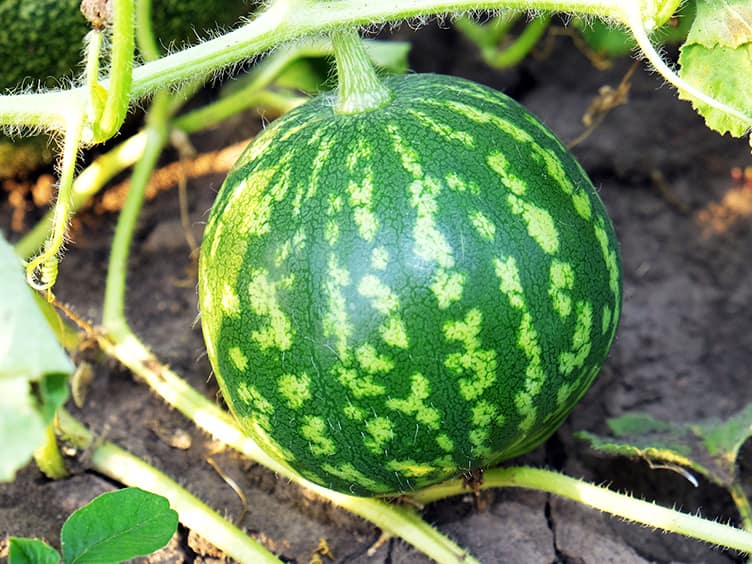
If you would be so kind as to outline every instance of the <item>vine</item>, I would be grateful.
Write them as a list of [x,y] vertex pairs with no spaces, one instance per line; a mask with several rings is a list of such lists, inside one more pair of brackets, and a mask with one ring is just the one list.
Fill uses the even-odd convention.
[[[154,392],[205,430],[266,467],[378,525],[387,535],[398,535],[438,561],[474,561],[467,552],[424,522],[415,510],[379,500],[355,498],[330,491],[310,483],[262,451],[238,429],[233,420],[156,359],[128,326],[124,311],[128,254],[134,230],[143,203],[145,187],[173,128],[189,133],[216,123],[246,107],[266,103],[284,112],[302,101],[293,93],[266,90],[278,72],[290,61],[306,53],[332,53],[332,46],[326,39],[302,40],[333,32],[337,38],[334,49],[342,58],[361,45],[353,30],[358,27],[448,14],[453,16],[481,10],[565,13],[603,18],[627,27],[652,67],[680,91],[752,127],[752,116],[713,97],[678,76],[652,45],[649,33],[672,15],[680,0],[634,0],[616,3],[611,0],[406,0],[393,4],[360,0],[275,0],[243,27],[181,51],[162,57],[148,25],[133,26],[150,20],[149,2],[114,0],[109,76],[101,78],[104,31],[93,30],[87,40],[87,63],[82,85],[65,90],[0,96],[0,125],[38,129],[64,134],[57,201],[52,212],[16,246],[17,253],[31,258],[45,242],[41,252],[26,263],[29,284],[51,297],[70,216],[116,174],[135,163],[129,196],[119,218],[109,266],[102,324],[105,331],[93,334],[102,350],[142,377]],[[488,471],[483,487],[523,486],[560,495],[644,524],[752,553],[752,534],[650,504],[549,471],[530,468],[507,468]],[[207,77],[274,49],[256,68],[247,88],[222,100],[178,118],[173,117],[185,93],[196,88],[196,76]],[[79,148],[110,139],[119,131],[131,101],[152,96],[145,130],[120,144],[75,177]],[[113,445],[104,444],[94,450],[93,467],[128,484],[127,467],[154,480],[160,479]],[[355,96],[371,78],[365,68],[341,79],[342,99],[348,101],[337,110],[346,113],[382,104],[388,92],[366,99]],[[460,480],[427,489],[410,496],[414,503],[427,503],[465,491]],[[93,445],[91,434],[61,410],[62,434],[77,436],[80,448]],[[502,62],[516,62],[539,37],[545,24],[537,24]],[[255,545],[244,545],[236,530],[230,532],[227,542],[241,547],[236,554],[272,559]],[[210,514],[208,528],[217,527],[221,538],[228,525]],[[147,62],[134,67],[135,44]],[[173,502],[187,511],[184,499],[177,495]],[[50,457],[60,456],[55,448],[49,448]],[[749,514],[744,515],[744,524],[749,527]]]

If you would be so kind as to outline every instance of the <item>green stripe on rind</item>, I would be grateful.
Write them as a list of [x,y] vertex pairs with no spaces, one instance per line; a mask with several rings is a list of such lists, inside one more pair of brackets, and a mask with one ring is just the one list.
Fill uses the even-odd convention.
[[584,393],[603,362],[614,335],[621,304],[620,264],[613,229],[600,201],[580,166],[540,122],[500,93],[457,78],[413,75],[385,81],[396,94],[391,105],[367,114],[334,115],[329,97],[320,98],[278,119],[253,143],[227,178],[209,218],[200,262],[200,303],[209,356],[227,402],[251,435],[317,482],[342,491],[364,495],[395,493],[432,484],[472,467],[483,467],[531,449],[550,435]]

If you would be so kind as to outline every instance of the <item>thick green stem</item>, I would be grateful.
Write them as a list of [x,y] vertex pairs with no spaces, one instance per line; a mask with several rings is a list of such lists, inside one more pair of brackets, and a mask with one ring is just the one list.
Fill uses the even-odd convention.
[[366,519],[390,535],[400,537],[438,562],[447,563],[459,562],[470,564],[478,562],[463,549],[426,523],[412,510],[391,505],[381,500],[349,496],[326,489],[307,481],[284,464],[270,456],[240,430],[230,415],[198,392],[168,368],[159,363],[127,326],[123,325],[118,334],[100,335],[98,342],[103,351],[121,362],[146,382],[156,394],[172,407],[179,411],[199,427],[222,442],[284,478],[313,491],[323,498]]
[[335,111],[341,114],[350,114],[371,111],[386,105],[392,98],[391,92],[385,87],[379,79],[356,30],[350,28],[339,29],[332,33],[332,41],[337,65],[338,83]]
[[103,324],[105,328],[116,333],[125,322],[124,312],[127,272],[127,262],[131,244],[137,221],[144,199],[146,186],[162,151],[168,140],[169,134],[169,93],[161,90],[154,97],[147,119],[146,139],[143,155],[135,166],[124,206],[120,213],[111,248],[106,285],[103,313]]
[[68,441],[81,450],[90,450],[91,467],[112,479],[128,486],[138,487],[165,497],[169,500],[171,506],[178,514],[180,522],[186,527],[196,532],[230,557],[239,562],[280,563],[278,559],[270,552],[225,519],[166,475],[124,450],[110,443],[104,442],[97,442],[88,430],[64,410],[60,410],[59,425],[62,433]]
[[[651,0],[633,0],[621,2],[606,0],[405,0],[398,2],[376,2],[368,0],[331,0],[324,2],[313,0],[277,0],[251,22],[229,33],[187,49],[145,64],[133,69],[130,93],[131,100],[141,98],[165,87],[200,76],[209,76],[213,72],[305,35],[313,35],[339,28],[375,24],[411,18],[469,10],[494,9],[557,11],[608,18],[627,24],[633,7],[640,14],[643,27],[650,27],[658,15],[648,8],[658,9]],[[39,126],[50,129],[62,129],[75,102],[81,95],[81,88],[62,92],[49,92],[45,94],[0,96],[0,124]],[[106,89],[116,91],[114,75],[101,83]]]
[[110,78],[106,86],[107,96],[100,122],[94,124],[96,140],[103,141],[113,136],[120,128],[124,120],[129,105],[131,88],[134,52],[134,0],[114,0],[113,15],[112,51],[110,65]]
[[140,54],[147,61],[152,61],[157,59],[162,55],[158,45],[153,31],[152,20],[152,4],[151,0],[136,0],[136,40]]
[[45,443],[34,452],[34,459],[39,469],[47,478],[55,480],[64,478],[68,476],[68,472],[58,446],[53,424],[49,424],[45,433]]
[[[85,74],[86,87],[88,91],[88,105],[86,109],[87,122],[91,124],[98,121],[104,110],[104,105],[106,101],[106,92],[99,83],[100,73],[100,61],[104,40],[104,31],[101,29],[93,29],[87,33],[85,40],[86,65]],[[85,141],[91,142],[94,137],[94,132],[90,126],[83,129],[82,136]]]
[[[608,513],[648,526],[698,539],[715,545],[719,545],[752,554],[752,534],[723,524],[673,510],[573,478],[552,471],[526,467],[511,467],[491,470],[484,474],[482,488],[513,487],[528,488],[547,492],[570,499]],[[418,502],[427,503],[450,496],[467,493],[467,487],[460,479],[421,490],[412,496]]]

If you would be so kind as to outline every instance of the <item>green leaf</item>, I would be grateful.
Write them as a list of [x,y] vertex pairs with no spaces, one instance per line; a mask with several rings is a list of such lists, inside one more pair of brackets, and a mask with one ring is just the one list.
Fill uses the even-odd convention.
[[8,556],[8,564],[58,564],[60,561],[60,555],[56,550],[44,542],[38,539],[23,538],[11,537]]
[[32,292],[26,283],[22,265],[10,246],[0,234],[0,442],[4,454],[0,458],[0,482],[13,480],[16,471],[29,461],[33,453],[44,441],[46,427],[50,422],[56,408],[67,399],[66,375],[72,372],[73,365],[54,336],[36,303]]
[[735,48],[749,42],[752,38],[752,28],[750,24],[752,20],[752,3],[748,0],[697,0],[696,19],[688,33],[687,44],[698,44],[710,48],[718,46]]
[[168,500],[161,496],[136,488],[126,488],[118,491],[102,494],[72,514],[64,523],[61,534],[63,556],[66,564],[108,564],[146,555],[165,546],[177,529],[178,514],[170,508]]
[[728,132],[737,137],[743,136],[752,125],[752,31],[752,3],[748,0],[698,0],[696,17],[688,35],[687,42],[682,46],[679,59],[681,77],[718,101],[747,115],[751,119],[744,120],[692,98],[685,92],[680,92],[680,97],[691,101],[694,107],[705,119],[707,126],[720,133]]
[[593,449],[607,454],[643,458],[651,462],[676,464],[692,470],[723,487],[730,488],[736,483],[737,459],[739,449],[752,434],[752,403],[728,420],[709,419],[694,423],[680,424],[657,420],[648,415],[636,413],[626,415],[607,421],[615,437],[604,437],[585,432],[576,433],[578,437],[589,442]]

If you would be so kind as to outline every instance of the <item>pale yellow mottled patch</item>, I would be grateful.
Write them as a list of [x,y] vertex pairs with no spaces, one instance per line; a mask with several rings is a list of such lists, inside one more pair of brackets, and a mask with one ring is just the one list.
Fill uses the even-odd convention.
[[327,202],[326,216],[333,216],[337,214],[342,211],[344,203],[343,198],[339,195],[330,195]]
[[439,268],[430,287],[431,290],[437,299],[439,309],[447,309],[451,304],[460,300],[462,296],[466,278],[464,274],[457,272],[450,272],[443,268]]
[[347,166],[349,171],[353,172],[357,169],[362,169],[362,162],[369,160],[372,154],[372,149],[370,144],[365,137],[359,136],[353,149],[347,157]]
[[339,239],[340,233],[340,229],[339,224],[336,220],[330,219],[326,223],[324,229],[324,238],[327,243],[331,246],[335,246]]
[[481,400],[474,405],[472,409],[472,423],[475,427],[469,432],[468,439],[471,445],[473,445],[472,454],[479,457],[485,457],[491,455],[491,450],[487,442],[489,437],[492,424],[495,423],[499,415],[497,407],[485,400]]
[[512,306],[518,309],[522,309],[525,305],[520,276],[516,261],[511,255],[505,259],[494,258],[494,263],[496,275],[499,279],[501,292],[507,296]]
[[570,293],[574,285],[574,272],[570,264],[556,259],[551,261],[550,272],[550,281],[548,293],[552,300],[552,304],[554,309],[562,319],[568,317],[572,308],[572,301]]
[[491,403],[485,400],[481,400],[474,405],[471,410],[472,416],[472,425],[485,427],[490,425],[495,421],[499,414],[498,412],[498,408]]
[[405,460],[391,460],[386,463],[387,469],[398,473],[407,478],[418,478],[429,474],[435,471],[436,469],[432,464],[420,463],[412,459],[407,459]]
[[486,161],[490,168],[500,176],[503,185],[515,194],[519,196],[523,195],[526,191],[527,187],[524,181],[512,173],[510,169],[510,164],[507,158],[501,152],[493,152],[487,156]]
[[557,393],[557,405],[560,409],[563,406],[570,404],[570,399],[574,393],[574,392],[579,390],[581,394],[586,382],[591,382],[595,377],[601,368],[597,365],[589,370],[587,375],[584,378],[573,381],[567,384],[561,385]]
[[576,305],[576,316],[575,329],[572,338],[572,343],[571,350],[561,353],[559,357],[559,372],[564,375],[568,376],[575,370],[583,366],[591,350],[592,306],[589,302],[583,301],[578,301]]
[[328,435],[326,424],[323,418],[314,416],[304,416],[303,423],[300,428],[301,436],[309,442],[309,449],[314,456],[330,456],[336,453],[337,451],[334,441]]
[[373,345],[365,343],[358,348],[355,352],[355,356],[362,369],[369,374],[386,373],[390,371],[394,368],[394,363],[392,359],[383,354],[379,354]]
[[373,176],[372,172],[368,166],[363,173],[361,182],[350,181],[348,185],[349,202],[353,209],[354,220],[358,228],[360,236],[367,241],[372,241],[379,226],[379,222],[372,210]]
[[289,350],[292,344],[293,332],[290,320],[280,307],[277,294],[279,290],[289,288],[292,284],[294,278],[290,277],[275,281],[269,279],[268,271],[261,269],[251,272],[251,280],[248,287],[251,310],[258,316],[267,318],[267,325],[251,332],[251,337],[263,349],[273,348],[283,351]]
[[409,341],[405,325],[402,319],[395,317],[390,317],[379,329],[382,338],[386,344],[402,349],[407,349],[409,346]]
[[[274,199],[269,190],[269,186],[272,179],[278,172],[277,168],[254,171],[243,181],[236,186],[225,209],[225,215],[239,218],[238,223],[233,227],[240,237],[257,237],[265,234],[270,230],[269,220],[271,216]],[[243,211],[233,211],[237,208]],[[277,185],[283,184],[278,180]]]
[[487,443],[489,435],[489,430],[486,428],[473,428],[468,434],[468,440],[471,445],[471,453],[474,457],[478,457],[482,458],[490,456],[493,453],[486,443]]
[[448,454],[443,456],[435,458],[431,461],[431,465],[432,465],[439,471],[447,473],[453,473],[457,470],[457,466],[452,456]]
[[578,215],[587,221],[590,220],[592,213],[592,205],[587,191],[583,189],[579,190],[575,190],[572,195],[573,204]]
[[[617,253],[615,249],[610,247],[607,233],[605,227],[605,220],[600,216],[594,227],[595,235],[600,245],[603,257],[609,276],[609,287],[612,293],[614,300],[614,307],[612,311],[612,320],[618,320],[620,313],[620,309],[621,301],[619,283],[619,267]],[[612,323],[612,339],[616,329],[616,323]]]
[[358,207],[353,210],[353,217],[359,233],[360,237],[369,242],[373,240],[379,228],[379,223],[377,218],[370,208],[362,207]]
[[371,397],[380,396],[385,394],[385,389],[383,385],[375,383],[370,375],[360,374],[357,369],[340,367],[336,369],[338,381],[352,393],[355,398]]
[[414,177],[419,178],[423,176],[423,169],[420,163],[420,158],[416,151],[407,145],[401,135],[397,126],[389,124],[386,129],[389,134],[392,138],[394,150],[399,155],[404,169]]
[[[316,195],[320,183],[319,178],[324,165],[329,161],[330,152],[339,140],[339,136],[330,135],[323,138],[323,130],[320,130],[307,141],[310,146],[318,146],[318,152],[312,162],[313,164],[309,181],[302,185],[305,189],[305,198],[308,199]],[[297,192],[293,204],[293,213],[296,217],[300,212],[300,207],[303,197],[302,194],[299,200]]]
[[369,299],[372,307],[382,314],[386,315],[398,308],[399,304],[397,296],[376,276],[371,274],[366,274],[361,280],[358,285],[358,293],[363,296]]
[[474,148],[475,144],[474,137],[466,131],[458,131],[447,124],[439,122],[429,115],[413,109],[409,108],[405,112],[414,117],[423,125],[435,133],[452,142],[456,141],[469,148]]
[[325,463],[321,466],[323,471],[342,480],[350,482],[354,486],[359,486],[375,492],[389,491],[389,487],[384,484],[370,478],[355,468],[350,462],[335,466],[329,463]]
[[476,182],[461,178],[459,175],[454,172],[450,172],[445,177],[445,181],[450,190],[461,192],[469,192],[472,194],[476,195],[480,194],[480,187]]
[[455,265],[451,247],[437,227],[435,216],[438,209],[437,197],[441,188],[439,182],[429,176],[424,179],[412,182],[409,188],[411,195],[411,205],[416,211],[416,218],[413,229],[413,235],[415,243],[414,248],[415,254],[426,261],[434,261],[444,268],[451,268]]
[[535,145],[534,140],[530,134],[516,124],[508,121],[497,115],[467,104],[453,100],[443,100],[431,103],[433,105],[453,111],[477,123],[489,123],[493,125],[504,132],[519,143]]
[[491,349],[482,349],[479,336],[482,323],[482,315],[479,309],[471,309],[462,321],[447,321],[444,325],[443,330],[445,338],[449,341],[459,341],[465,349],[461,352],[451,353],[446,356],[444,363],[447,368],[457,375],[468,374],[458,380],[460,394],[464,399],[470,401],[476,399],[484,393],[496,380],[497,360],[495,351]]
[[612,315],[611,309],[608,305],[604,305],[602,312],[602,319],[601,328],[602,334],[606,334],[610,327]]
[[443,433],[436,437],[436,441],[439,447],[443,450],[447,452],[452,452],[454,449],[454,443],[450,437],[447,434]]
[[522,316],[517,344],[522,349],[528,360],[528,364],[525,371],[524,388],[515,395],[515,404],[523,418],[518,427],[524,431],[528,431],[534,423],[537,416],[537,409],[534,404],[534,399],[540,392],[546,378],[541,359],[542,352],[538,342],[538,336],[533,324],[532,315],[526,310]]
[[355,406],[351,404],[349,404],[344,407],[343,411],[346,417],[353,420],[358,421],[363,421],[366,416],[366,412],[361,408]]
[[365,422],[365,429],[368,436],[364,437],[364,445],[374,454],[383,454],[384,445],[393,439],[395,435],[393,423],[387,417],[375,417]]
[[233,286],[229,284],[224,284],[222,290],[221,308],[224,314],[233,318],[237,317],[240,313],[240,308],[239,297]]
[[391,398],[386,401],[386,406],[391,409],[410,415],[414,415],[419,422],[435,430],[439,428],[440,414],[438,410],[425,403],[430,394],[430,387],[428,379],[421,374],[416,372],[411,377],[411,388],[410,395],[405,399],[399,399]]
[[490,242],[494,242],[496,231],[496,227],[493,222],[489,219],[479,210],[470,212],[469,217],[472,224],[476,232],[483,239]]
[[244,372],[248,365],[248,360],[246,356],[238,346],[228,348],[228,353],[231,361],[237,370]]
[[454,172],[449,172],[445,177],[445,181],[447,185],[451,190],[459,192],[466,192],[468,189],[468,185],[466,181],[461,178]]
[[274,264],[278,267],[287,260],[290,254],[292,247],[292,240],[287,240],[277,248],[274,254]]
[[389,260],[389,254],[388,250],[384,247],[377,247],[372,250],[371,257],[371,267],[375,270],[383,271],[387,268]]
[[289,374],[282,375],[279,379],[278,384],[279,393],[286,399],[288,406],[292,409],[297,409],[301,407],[303,403],[311,398],[311,393],[310,388],[311,380],[304,371],[300,376]]
[[324,287],[326,297],[327,309],[323,319],[323,332],[325,337],[334,337],[336,341],[336,350],[340,360],[346,360],[349,356],[349,339],[352,335],[354,330],[347,309],[343,289],[351,284],[348,271],[340,266],[335,253],[331,253],[328,260],[327,278]]
[[256,388],[241,380],[237,387],[238,398],[245,403],[254,407],[258,411],[263,414],[271,415],[274,411],[273,404],[260,394]]
[[508,194],[507,201],[511,210],[516,215],[521,216],[527,227],[528,234],[532,237],[545,253],[550,255],[556,253],[559,248],[559,234],[553,219],[548,211],[520,198],[513,194]]

